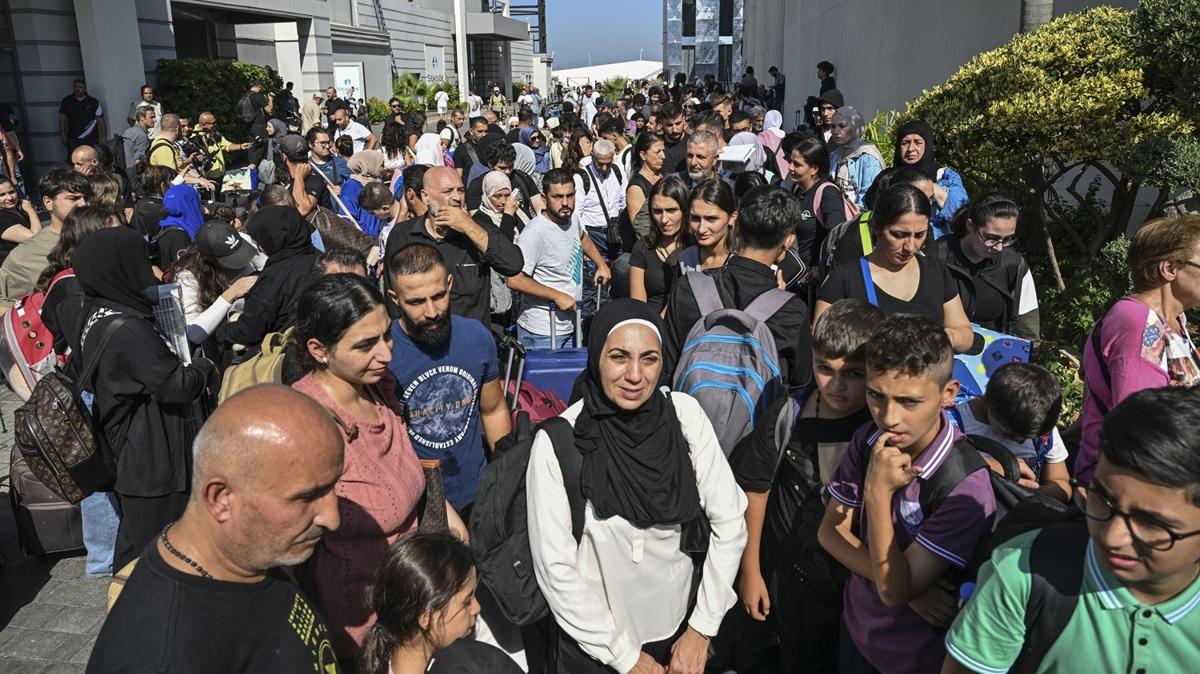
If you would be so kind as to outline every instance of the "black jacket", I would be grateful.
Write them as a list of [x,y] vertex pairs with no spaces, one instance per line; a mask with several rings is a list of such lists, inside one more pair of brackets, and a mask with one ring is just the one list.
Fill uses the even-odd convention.
[[985,284],[999,293],[1006,307],[1001,322],[982,323],[982,327],[1034,341],[1040,338],[1040,313],[1036,307],[1024,314],[1018,314],[1023,286],[1026,282],[1032,283],[1029,267],[1020,253],[1012,247],[1004,248],[1001,253],[975,272],[970,269],[970,264],[962,250],[958,235],[951,234],[937,240],[926,250],[932,249],[932,256],[939,260],[949,269],[957,284],[964,308],[971,321],[978,323],[972,311],[979,284]]
[[[803,387],[810,383],[812,371],[810,317],[805,300],[797,295],[772,316],[767,325],[775,339],[784,379],[790,388]],[[775,273],[770,267],[744,257],[731,255],[723,269],[707,272],[715,278],[724,306],[744,309],[762,293],[777,287]],[[680,351],[693,325],[701,318],[696,300],[686,275],[674,285],[669,301],[665,326],[664,373],[673,380],[674,368],[679,359]]]
[[213,334],[218,342],[226,345],[241,344],[251,347],[257,346],[267,334],[284,330],[292,322],[294,301],[312,281],[311,268],[318,256],[315,252],[296,256],[265,266],[253,288],[245,297],[243,312],[237,321],[224,321]]
[[[519,189],[521,193],[520,197],[521,207],[529,217],[535,217],[532,206],[531,197],[541,192],[532,177],[522,171],[514,169],[509,177],[513,189]],[[482,203],[483,193],[483,178],[487,176],[486,172],[483,176],[479,176],[466,187],[465,198],[466,208],[471,211],[478,209]]]
[[[488,233],[487,251],[481,251],[463,234],[452,232],[439,241],[429,234],[424,218],[417,217],[396,225],[388,238],[384,259],[386,264],[397,251],[411,243],[425,243],[438,249],[453,279],[449,308],[453,314],[475,319],[486,325],[490,325],[491,297],[490,273],[493,268],[504,277],[514,276],[521,272],[524,262],[521,250],[490,221],[480,224]],[[389,310],[396,318],[398,309],[389,301]],[[385,273],[385,285],[390,288],[390,273]]]
[[[188,491],[191,477],[191,446],[201,420],[197,418],[198,401],[204,393],[213,368],[208,360],[198,360],[187,367],[174,355],[150,320],[131,313],[131,318],[118,328],[103,354],[91,380],[81,384],[94,393],[93,415],[117,457],[116,492],[125,496],[152,497]],[[111,312],[84,329],[82,355],[97,349],[106,327],[118,315]]]
[[[54,336],[54,351],[61,356],[70,352],[73,356],[80,351],[80,340],[84,306],[84,296],[77,277],[66,277],[54,284],[44,298],[40,314],[45,325]],[[70,357],[65,368],[65,373],[74,380],[81,373],[80,357]]]

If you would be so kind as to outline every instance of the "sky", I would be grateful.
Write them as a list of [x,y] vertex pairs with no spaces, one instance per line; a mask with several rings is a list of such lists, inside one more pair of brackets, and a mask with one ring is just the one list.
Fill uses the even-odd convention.
[[641,58],[648,60],[662,60],[662,27],[663,7],[662,0],[547,0],[547,41],[554,60],[554,69],[563,69],[587,66],[590,52],[592,65],[637,60],[641,49]]

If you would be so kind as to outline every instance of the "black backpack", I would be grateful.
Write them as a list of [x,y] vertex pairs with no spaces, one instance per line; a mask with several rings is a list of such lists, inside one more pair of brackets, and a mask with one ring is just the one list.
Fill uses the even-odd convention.
[[550,609],[538,585],[534,571],[529,538],[526,493],[526,475],[533,442],[540,429],[549,435],[561,468],[571,512],[572,532],[577,542],[581,539],[584,522],[584,500],[581,481],[583,459],[575,446],[573,425],[560,417],[550,418],[532,428],[527,415],[521,414],[512,433],[496,444],[497,455],[483,472],[470,518],[470,543],[476,558],[479,581],[487,587],[503,614],[516,625],[530,625],[549,615]]
[[248,90],[239,100],[236,107],[237,115],[244,123],[249,124],[253,122],[258,112],[250,99],[251,94]]

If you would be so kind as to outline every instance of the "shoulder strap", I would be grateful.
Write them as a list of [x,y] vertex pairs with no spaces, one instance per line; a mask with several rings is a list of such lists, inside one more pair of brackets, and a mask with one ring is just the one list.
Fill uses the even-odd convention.
[[[1111,391],[1112,384],[1111,373],[1101,352],[1102,346],[1101,334],[1103,319],[1096,321],[1093,326],[1090,338],[1094,358],[1098,364],[1100,374],[1104,381]],[[1102,402],[1092,386],[1087,385],[1087,390],[1103,417],[1107,416],[1110,410]]]
[[590,178],[586,169],[579,169],[574,173],[580,176],[582,181],[585,194],[589,193],[591,188],[591,182]]
[[85,365],[76,384],[77,389],[81,389],[89,380],[98,366],[103,351],[121,326],[129,320],[129,316],[117,315],[105,328],[95,352],[90,357],[84,356]]
[[[361,226],[339,196],[337,189],[328,189],[327,191],[336,202],[351,224],[361,230]],[[310,159],[310,165],[312,166],[313,172],[321,176],[328,186],[332,188],[336,187],[330,178],[317,166]]]
[[577,542],[581,540],[584,523],[585,500],[582,491],[582,469],[583,457],[575,445],[574,430],[570,423],[560,417],[555,417],[541,423],[540,429],[545,430],[551,441],[561,470],[570,509],[573,536]]
[[919,497],[922,513],[926,519],[931,518],[945,499],[964,478],[980,469],[988,470],[986,462],[980,456],[977,448],[967,438],[961,438],[955,443],[941,464],[928,481],[922,484]]
[[797,420],[802,409],[802,401],[796,399],[796,395],[787,395],[776,419],[774,438],[777,453],[773,475],[777,472],[784,456]]
[[772,288],[755,299],[745,308],[745,313],[763,323],[767,321],[785,305],[788,301],[797,296],[790,292],[777,288]]
[[702,271],[687,272],[687,278],[697,303],[700,314],[704,317],[711,313],[722,310],[724,306],[713,278]]
[[873,243],[870,235],[869,220],[869,212],[864,212],[859,216],[858,223],[858,227],[861,243],[864,256],[870,254],[873,250]]
[[860,268],[864,283],[868,302],[877,307],[879,306],[878,299],[868,261],[865,255],[859,259]]
[[[594,173],[594,165],[590,163],[585,171],[588,173],[593,173],[596,179],[597,198],[599,202],[606,222],[611,219],[607,209],[602,188],[602,180],[599,175]],[[615,165],[613,168],[615,171]]]
[[1044,528],[1034,539],[1030,552],[1030,565],[1031,587],[1027,598],[1024,619],[1026,630],[1025,641],[1020,654],[1009,671],[1016,674],[1035,674],[1050,648],[1062,633],[1075,611],[1081,594],[1084,558],[1089,540],[1087,526],[1077,523],[1063,523]]

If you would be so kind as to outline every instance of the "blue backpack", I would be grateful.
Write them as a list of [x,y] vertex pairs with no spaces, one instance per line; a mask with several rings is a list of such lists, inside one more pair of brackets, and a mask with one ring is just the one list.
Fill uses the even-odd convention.
[[712,423],[725,455],[729,456],[739,440],[750,432],[765,409],[787,391],[783,381],[775,339],[765,323],[795,295],[783,290],[772,289],[756,298],[745,310],[725,308],[713,278],[706,273],[693,271],[686,274],[701,315],[689,332],[676,367],[674,390],[686,393],[698,401]]

